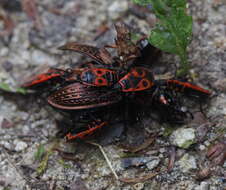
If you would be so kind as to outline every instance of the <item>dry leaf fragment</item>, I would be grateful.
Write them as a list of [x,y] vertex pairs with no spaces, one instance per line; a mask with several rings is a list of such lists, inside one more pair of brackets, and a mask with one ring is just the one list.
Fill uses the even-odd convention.
[[206,179],[210,177],[211,171],[209,167],[205,168],[203,168],[198,172],[196,176],[197,178],[197,180],[202,180]]
[[27,15],[34,23],[35,28],[39,30],[40,30],[42,25],[41,22],[38,12],[36,2],[36,0],[21,0],[22,7],[24,11]]
[[136,147],[123,147],[127,150],[126,151],[133,153],[136,153],[140,151],[145,149],[153,143],[155,139],[155,137],[150,137],[152,138],[147,139],[144,143]]
[[172,147],[169,152],[169,160],[167,170],[168,172],[171,171],[174,165],[176,158],[176,148],[174,147]]
[[130,178],[119,178],[120,181],[127,183],[139,183],[144,182],[158,175],[157,171],[156,173],[150,173],[146,175],[140,177]]
[[207,153],[207,157],[212,161],[214,165],[223,165],[226,159],[226,143],[224,142],[220,142],[210,147],[209,151]]
[[0,15],[0,20],[2,20],[4,24],[4,30],[2,31],[0,31],[0,37],[2,36],[6,36],[10,35],[13,31],[14,27],[14,24],[11,18],[7,15]]

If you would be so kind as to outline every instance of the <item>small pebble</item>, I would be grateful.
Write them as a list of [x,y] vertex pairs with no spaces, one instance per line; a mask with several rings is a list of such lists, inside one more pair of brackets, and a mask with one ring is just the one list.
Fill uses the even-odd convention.
[[205,182],[201,182],[200,185],[195,188],[195,190],[209,190],[209,183]]
[[156,166],[157,167],[160,162],[160,161],[159,157],[152,157],[151,156],[152,160],[146,164],[146,165],[149,170],[153,170]]
[[27,148],[28,147],[27,143],[26,143],[22,141],[15,140],[14,142],[15,146],[15,151],[17,151],[18,152],[23,150]]
[[172,133],[171,137],[170,135],[170,140],[171,144],[172,144],[181,148],[185,148],[185,149],[190,147],[191,145],[195,143],[195,130],[192,128],[180,128],[178,129]]
[[199,148],[202,152],[203,149],[204,151],[206,147],[204,145],[200,145]]
[[109,15],[111,19],[116,19],[123,13],[128,9],[128,5],[127,1],[123,1],[117,0],[119,1],[114,1],[108,8]]
[[185,173],[193,169],[196,169],[197,167],[197,165],[195,157],[191,155],[187,154],[185,154],[178,162],[180,166],[180,167],[184,173]]

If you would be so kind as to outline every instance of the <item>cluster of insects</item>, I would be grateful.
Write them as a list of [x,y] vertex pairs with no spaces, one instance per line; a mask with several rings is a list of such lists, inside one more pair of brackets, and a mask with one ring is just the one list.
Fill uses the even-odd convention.
[[[119,110],[127,111],[116,106],[123,102],[128,105],[128,102],[135,102],[143,107],[148,106],[155,107],[164,116],[166,121],[177,123],[183,123],[187,117],[192,117],[192,113],[185,109],[179,100],[177,94],[183,94],[187,96],[202,99],[209,97],[210,91],[193,84],[174,79],[166,79],[156,80],[150,66],[139,61],[143,51],[147,46],[142,45],[143,38],[135,43],[131,40],[131,33],[125,24],[120,22],[114,25],[117,33],[114,45],[107,45],[102,48],[73,42],[69,42],[58,49],[63,50],[68,50],[80,53],[85,55],[92,59],[92,61],[83,63],[82,65],[75,68],[64,69],[52,68],[43,73],[37,75],[23,84],[22,87],[35,90],[41,93],[47,93],[46,97],[48,104],[57,109],[69,113],[73,116],[72,123],[66,127],[65,136],[67,140],[81,139],[92,134],[97,130],[110,124],[113,119],[106,113],[112,113],[115,107]],[[111,54],[108,48],[114,48],[116,51],[116,55]],[[82,127],[78,124],[83,123]]]

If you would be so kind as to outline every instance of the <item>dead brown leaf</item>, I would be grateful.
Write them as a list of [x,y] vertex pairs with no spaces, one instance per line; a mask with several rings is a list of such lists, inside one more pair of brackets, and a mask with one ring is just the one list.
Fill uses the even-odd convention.
[[57,151],[62,158],[69,161],[72,161],[76,162],[80,161],[80,159],[73,156],[75,155],[73,153],[69,153],[61,150],[58,148],[54,148],[53,151]]
[[167,169],[168,172],[171,171],[174,165],[176,157],[176,148],[175,147],[171,147],[171,148],[169,152],[169,161]]
[[223,165],[226,159],[226,143],[224,142],[218,142],[218,143],[210,147],[210,148],[207,153],[207,157],[211,160],[214,165]]
[[9,16],[5,14],[6,15],[0,15],[0,20],[2,20],[4,24],[4,30],[2,31],[0,31],[0,37],[2,36],[6,36],[10,35],[13,31],[14,27],[14,24],[12,20]]
[[159,174],[158,172],[154,173],[150,173],[146,175],[140,177],[130,178],[119,178],[119,180],[125,183],[139,183],[144,182],[150,179],[151,179]]
[[211,171],[210,167],[206,167],[208,168],[204,168],[200,169],[200,172],[199,170],[196,176],[197,180],[203,180],[209,178],[211,174]]
[[38,13],[36,2],[36,0],[21,0],[21,4],[24,11],[27,15],[34,23],[35,28],[38,30],[40,30],[42,26],[41,20]]
[[85,182],[80,178],[78,178],[70,184],[70,186],[71,188],[69,189],[74,190],[88,190],[88,189],[85,184]]
[[126,151],[133,153],[136,153],[142,150],[143,150],[149,146],[154,142],[155,138],[156,137],[152,137],[148,139],[144,142],[144,143],[136,147],[123,147],[127,150]]
[[13,127],[13,123],[7,119],[5,118],[4,118],[1,124],[1,127],[7,129],[8,128],[12,128]]
[[106,32],[110,29],[109,28],[106,24],[107,23],[104,23],[98,27],[94,36],[95,36],[94,39],[95,40],[96,40],[100,37]]

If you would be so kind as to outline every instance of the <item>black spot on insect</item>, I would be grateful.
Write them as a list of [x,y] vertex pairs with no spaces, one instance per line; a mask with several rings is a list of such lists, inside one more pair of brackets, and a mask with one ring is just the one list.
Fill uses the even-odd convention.
[[98,79],[98,83],[102,84],[103,82],[103,80],[102,79]]
[[146,81],[142,81],[143,86],[146,87],[148,86],[148,82]]

